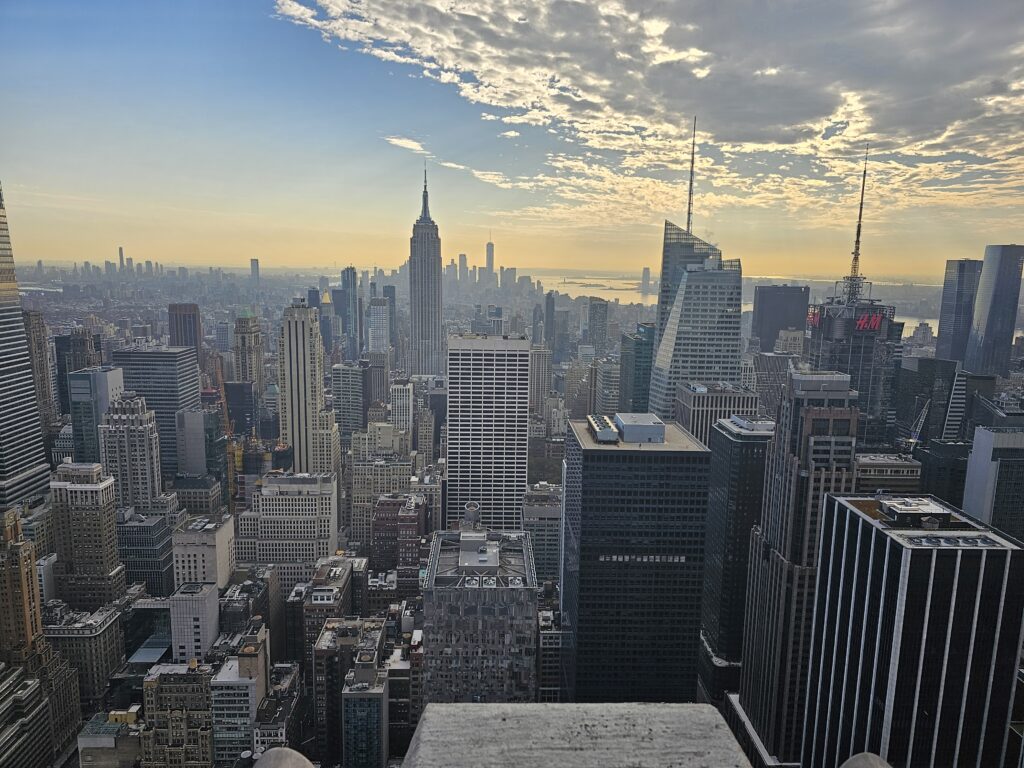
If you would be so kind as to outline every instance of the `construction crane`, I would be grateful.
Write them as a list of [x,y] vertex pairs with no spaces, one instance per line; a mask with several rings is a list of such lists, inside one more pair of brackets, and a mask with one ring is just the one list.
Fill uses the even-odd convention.
[[925,423],[931,402],[931,397],[924,404],[920,411],[911,428],[909,438],[904,441],[902,446],[905,452],[912,453],[918,442]]

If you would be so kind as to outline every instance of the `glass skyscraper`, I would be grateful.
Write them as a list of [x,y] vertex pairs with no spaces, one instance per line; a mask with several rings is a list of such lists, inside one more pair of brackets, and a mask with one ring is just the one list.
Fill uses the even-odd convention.
[[1011,349],[1018,308],[1024,249],[1024,245],[987,245],[975,301],[971,329],[968,339],[964,362],[965,369],[975,374],[994,374],[1004,376],[1008,373]]
[[972,324],[975,299],[983,264],[981,260],[965,259],[947,260],[945,271],[936,346],[936,358],[963,361]]
[[664,224],[663,246],[660,287],[657,318],[658,340],[664,332],[680,283],[688,265],[702,265],[706,259],[714,257],[721,258],[721,252],[717,247],[698,238],[667,219]]

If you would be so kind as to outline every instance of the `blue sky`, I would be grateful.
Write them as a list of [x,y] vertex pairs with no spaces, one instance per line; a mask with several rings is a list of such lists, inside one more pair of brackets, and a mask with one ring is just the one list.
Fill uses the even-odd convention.
[[0,5],[0,104],[0,166],[18,259],[103,260],[122,243],[130,254],[175,263],[243,264],[255,254],[269,266],[346,264],[395,266],[406,257],[424,158],[430,167],[432,211],[441,228],[445,260],[464,250],[477,260],[492,228],[501,263],[632,270],[657,263],[661,217],[684,219],[687,135],[694,110],[701,115],[695,230],[742,260],[748,274],[841,275],[852,241],[858,157],[865,140],[875,145],[865,233],[864,268],[870,274],[936,276],[944,258],[980,255],[986,242],[1021,240],[1020,148],[1024,147],[1024,24],[1014,3],[993,2],[969,13],[973,40],[957,3],[870,3],[853,15],[840,4],[799,3],[767,18],[750,8],[733,16],[716,3],[611,2],[602,14],[586,3],[473,0],[459,4],[332,0],[133,2],[48,2],[9,0]]

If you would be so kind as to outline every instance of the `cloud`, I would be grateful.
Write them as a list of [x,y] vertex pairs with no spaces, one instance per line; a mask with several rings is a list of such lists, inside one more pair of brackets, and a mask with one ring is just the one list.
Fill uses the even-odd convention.
[[[698,211],[707,218],[727,209],[785,211],[811,226],[835,226],[837,205],[847,211],[857,195],[861,149],[870,142],[872,204],[886,215],[933,208],[1020,212],[1024,166],[1024,20],[1018,0],[994,0],[980,4],[941,0],[824,4],[811,0],[743,7],[742,17],[713,0],[606,0],[596,3],[567,0],[421,0],[277,0],[278,16],[317,31],[324,38],[441,82],[481,109],[481,120],[540,127],[562,145],[534,167],[500,172],[470,170],[483,183],[537,192],[535,204],[505,212],[510,217],[583,226],[609,221],[647,223],[685,206],[690,123],[698,113]],[[417,140],[386,136],[391,144],[429,155]],[[444,161],[467,169],[462,157]]]
[[508,138],[512,138],[519,137],[520,133],[515,130],[510,130],[497,134],[501,137]]
[[427,155],[429,153],[419,141],[405,137],[397,136],[387,136],[383,139],[392,145],[421,154]]

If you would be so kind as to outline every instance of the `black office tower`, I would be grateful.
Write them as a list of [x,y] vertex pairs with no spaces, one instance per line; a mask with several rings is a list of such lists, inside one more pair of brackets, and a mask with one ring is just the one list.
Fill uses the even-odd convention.
[[974,305],[983,264],[981,260],[967,259],[947,260],[945,271],[936,346],[936,357],[963,362],[973,319]]
[[824,507],[802,766],[836,768],[861,751],[877,754],[895,768],[915,766],[999,766],[1004,764],[1024,621],[1024,561],[1019,543],[929,497],[828,498]]
[[740,690],[739,695],[728,694],[724,713],[754,767],[796,765],[800,758],[817,569],[818,539],[822,502],[827,493],[851,495],[854,487],[857,411],[857,392],[851,391],[849,375],[830,372],[792,372],[779,411],[780,416],[768,453],[761,522],[752,530]]
[[973,373],[1007,376],[1018,308],[1024,249],[1024,245],[987,245],[985,251],[984,262],[978,286],[971,326],[964,361],[964,368]]
[[697,697],[697,655],[699,644],[705,519],[710,454],[707,449],[674,424],[664,424],[655,416],[647,414],[617,414],[613,419],[602,415],[571,423],[566,439],[561,599],[563,639],[563,682],[571,698],[580,702],[652,701],[657,702],[695,701]]
[[772,352],[780,330],[805,330],[810,291],[809,286],[773,285],[759,285],[755,287],[751,336],[759,339],[761,351]]
[[719,421],[711,428],[708,444],[711,456],[703,590],[701,644],[698,665],[699,683],[703,700],[721,706],[725,692],[736,692],[739,688],[751,529],[759,521],[762,507],[766,454],[774,429],[774,422],[750,416],[733,416]]
[[653,323],[638,323],[635,333],[623,333],[621,337],[620,354],[619,399],[619,409],[624,412],[635,413],[645,413],[649,411],[650,378],[655,344],[656,328]]

